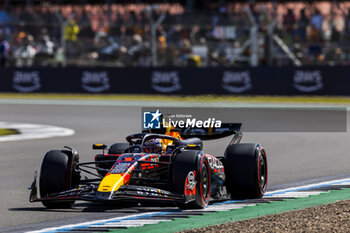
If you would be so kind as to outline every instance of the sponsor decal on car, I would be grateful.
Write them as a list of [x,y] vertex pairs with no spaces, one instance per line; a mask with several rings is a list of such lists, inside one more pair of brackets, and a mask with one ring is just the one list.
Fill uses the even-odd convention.
[[313,92],[318,90],[322,90],[323,86],[321,71],[320,70],[310,71],[296,70],[294,74],[293,81],[294,79],[294,87],[298,90],[302,92]]
[[118,174],[126,172],[128,168],[132,165],[132,163],[126,162],[116,162],[116,163],[113,168],[110,172],[112,174]]
[[213,156],[209,156],[207,157],[208,163],[211,169],[220,169],[224,168],[224,167],[221,161],[220,161],[214,157]]
[[182,86],[180,82],[180,78],[178,72],[179,71],[166,71],[168,72],[162,71],[153,71],[152,73],[151,84],[152,82],[151,87],[155,90],[162,93],[169,93],[181,90]]
[[18,91],[21,92],[31,92],[41,89],[40,74],[38,71],[15,71],[13,77],[12,82],[13,80],[13,88]]
[[197,171],[193,171],[189,172],[186,179],[187,182],[185,182],[186,184],[185,190],[194,190],[195,186],[196,188],[197,181],[195,179],[195,172]]
[[100,72],[93,72],[85,71],[82,73],[81,84],[83,89],[89,92],[96,93],[102,92],[110,89],[110,86],[108,74],[106,71]]
[[222,87],[227,91],[231,93],[241,93],[251,89],[252,88],[251,79],[249,71],[237,72],[229,71],[225,71],[224,73],[223,71],[222,83]]
[[163,197],[168,197],[168,195],[169,193],[159,189],[148,187],[137,187],[137,194],[139,195],[146,196]]

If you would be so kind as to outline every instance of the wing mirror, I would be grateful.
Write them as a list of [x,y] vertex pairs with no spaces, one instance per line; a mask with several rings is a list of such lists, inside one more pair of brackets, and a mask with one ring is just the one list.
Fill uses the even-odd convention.
[[103,150],[107,148],[107,145],[103,144],[93,144],[92,149],[96,150],[97,149],[102,149]]

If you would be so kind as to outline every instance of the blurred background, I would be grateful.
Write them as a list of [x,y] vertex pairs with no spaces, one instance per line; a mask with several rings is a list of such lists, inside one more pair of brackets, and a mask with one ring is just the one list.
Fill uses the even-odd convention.
[[287,66],[319,66],[348,65],[350,60],[350,1],[296,1],[288,2],[280,1],[258,2],[220,0],[144,1],[122,1],[110,0],[100,1],[78,0],[73,1],[1,0],[0,5],[0,67],[28,67],[37,66],[60,67],[68,66],[149,67],[162,66],[182,67],[186,66],[201,67]]

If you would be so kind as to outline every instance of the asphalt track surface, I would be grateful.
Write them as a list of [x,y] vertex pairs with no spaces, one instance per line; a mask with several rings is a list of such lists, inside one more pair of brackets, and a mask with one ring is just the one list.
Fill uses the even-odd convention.
[[[45,152],[51,149],[59,149],[66,145],[74,146],[79,152],[81,161],[92,161],[95,153],[91,148],[92,143],[103,143],[110,145],[115,142],[124,141],[125,136],[140,131],[141,107],[93,106],[34,105],[11,104],[0,104],[0,121],[45,124],[70,128],[76,131],[75,136],[28,140],[13,142],[0,142],[0,232],[29,230],[42,226],[49,226],[46,222],[54,221],[58,223],[67,224],[82,220],[89,220],[107,217],[114,217],[129,213],[137,213],[146,209],[142,207],[101,206],[80,202],[71,210],[47,210],[39,203],[29,203],[29,187],[33,179],[34,170],[40,170],[41,162]],[[327,179],[332,176],[337,177],[345,176],[350,174],[350,133],[284,133],[246,133],[243,137],[243,142],[258,142],[264,145],[268,153],[269,175],[269,188],[281,187],[306,181]],[[229,137],[221,140],[204,142],[204,150],[215,155],[223,154],[225,148],[229,141]],[[150,207],[156,209],[165,207]]]

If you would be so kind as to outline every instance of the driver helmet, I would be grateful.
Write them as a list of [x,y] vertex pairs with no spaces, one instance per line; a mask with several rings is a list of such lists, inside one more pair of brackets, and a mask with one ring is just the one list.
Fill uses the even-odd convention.
[[150,153],[155,153],[162,154],[164,151],[163,143],[161,139],[150,139],[144,143],[144,148],[145,152]]

